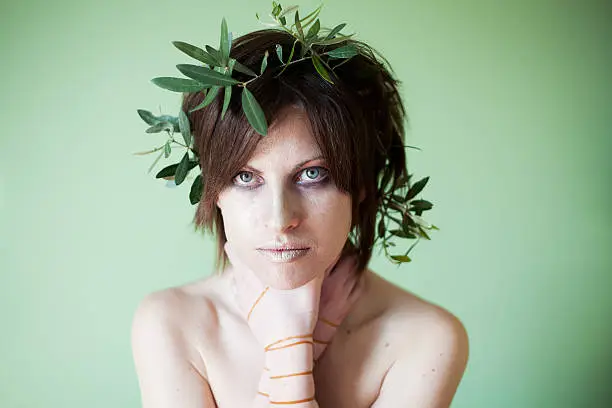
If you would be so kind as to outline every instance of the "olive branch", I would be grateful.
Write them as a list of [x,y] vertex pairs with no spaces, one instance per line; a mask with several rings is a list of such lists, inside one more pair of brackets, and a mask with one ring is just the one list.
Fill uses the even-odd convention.
[[[222,121],[229,106],[234,86],[241,89],[241,106],[250,125],[262,136],[267,136],[268,124],[261,106],[248,88],[248,84],[258,79],[267,69],[269,54],[266,50],[261,62],[259,74],[230,57],[232,33],[228,31],[227,22],[222,18],[219,49],[206,44],[204,49],[181,41],[172,41],[173,46],[202,64],[177,64],[177,69],[188,78],[157,77],[150,80],[156,85],[164,89],[182,93],[202,92],[205,96],[201,103],[188,112],[192,113],[207,106],[215,100],[223,89]],[[334,84],[335,69],[359,54],[375,54],[391,68],[385,57],[361,41],[352,40],[349,44],[324,52],[326,46],[341,43],[351,38],[354,34],[347,35],[340,33],[347,23],[340,24],[331,29],[321,27],[319,16],[322,5],[301,19],[297,5],[283,9],[280,4],[273,0],[271,13],[272,23],[263,22],[256,12],[256,17],[262,24],[287,32],[295,39],[285,62],[281,45],[276,44],[275,53],[281,64],[277,77],[289,66],[309,59],[320,76],[330,84]],[[384,193],[379,210],[380,215],[375,241],[382,240],[382,250],[391,261],[398,264],[411,261],[408,254],[421,238],[430,239],[425,230],[439,229],[420,218],[423,212],[431,209],[433,205],[428,201],[414,199],[427,183],[429,176],[410,186],[411,174],[408,177],[398,180]],[[133,154],[145,155],[161,151],[148,170],[149,173],[164,155],[165,159],[171,155],[173,144],[186,149],[180,162],[165,167],[157,173],[156,177],[174,181],[175,186],[182,184],[192,169],[199,166],[199,157],[193,146],[194,140],[186,112],[181,109],[178,116],[164,115],[157,116],[147,110],[137,109],[138,114],[149,126],[147,133],[167,132],[168,138],[164,144],[151,150]],[[203,178],[200,170],[192,183],[189,196],[191,204],[198,204],[203,190]],[[417,239],[408,250],[401,254],[390,255],[390,248],[396,247],[396,238],[407,239]],[[250,80],[240,81],[232,77],[234,71],[250,76]],[[293,12],[294,22],[289,26],[286,17]],[[297,43],[301,44],[299,57],[294,56]],[[181,133],[184,144],[176,140],[175,133]],[[343,60],[332,68],[329,63],[333,60]],[[390,180],[381,180],[382,187]],[[312,46],[316,46],[321,51],[315,51]]]

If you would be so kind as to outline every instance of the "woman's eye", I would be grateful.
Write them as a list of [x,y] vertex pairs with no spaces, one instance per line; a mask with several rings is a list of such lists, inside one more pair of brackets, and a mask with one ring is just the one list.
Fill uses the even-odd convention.
[[239,186],[249,186],[254,183],[253,182],[254,178],[254,174],[252,172],[245,171],[238,173],[234,178],[234,184],[238,185]]
[[301,172],[300,177],[300,182],[303,184],[316,183],[324,180],[327,176],[327,170],[321,167],[312,167],[305,169]]
[[250,173],[244,172],[239,174],[239,177],[242,182],[247,183],[253,180],[253,175]]
[[317,168],[309,168],[311,169],[306,169],[305,172],[306,177],[310,179],[315,179],[318,177],[319,173],[319,169]]

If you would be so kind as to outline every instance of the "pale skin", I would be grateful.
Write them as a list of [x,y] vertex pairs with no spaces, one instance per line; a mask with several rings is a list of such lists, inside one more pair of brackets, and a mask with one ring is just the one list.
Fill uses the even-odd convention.
[[[448,311],[389,282],[369,269],[357,271],[350,255],[340,255],[350,228],[350,196],[340,191],[326,178],[325,163],[313,138],[306,118],[299,110],[288,109],[287,115],[270,127],[268,136],[260,142],[246,169],[235,178],[235,184],[222,192],[217,203],[223,215],[228,243],[225,248],[231,263],[223,272],[192,283],[152,293],[141,302],[133,319],[132,345],[144,408],[320,407],[325,408],[444,408],[449,407],[465,369],[468,357],[468,338],[462,323]],[[274,260],[263,250],[275,243],[292,244],[305,248],[302,255],[290,260]]]

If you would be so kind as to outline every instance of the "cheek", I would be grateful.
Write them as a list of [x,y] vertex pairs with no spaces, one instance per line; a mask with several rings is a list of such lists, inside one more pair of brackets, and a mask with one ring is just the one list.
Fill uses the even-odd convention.
[[253,207],[255,201],[243,195],[230,192],[219,197],[218,206],[223,217],[223,222],[226,235],[229,240],[238,241],[247,236],[246,231],[252,231],[253,226],[257,224],[258,213]]
[[351,226],[351,197],[334,189],[327,194],[319,196],[313,198],[309,204],[310,211],[308,217],[308,225],[315,231],[321,243],[327,246],[331,246],[330,250],[335,250],[343,246],[350,230]]

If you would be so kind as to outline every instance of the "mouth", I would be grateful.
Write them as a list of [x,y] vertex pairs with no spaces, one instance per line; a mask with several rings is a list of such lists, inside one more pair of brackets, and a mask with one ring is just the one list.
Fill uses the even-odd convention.
[[306,255],[310,250],[310,248],[284,247],[282,248],[257,248],[258,251],[269,259],[274,262],[282,263],[286,263],[291,262]]

